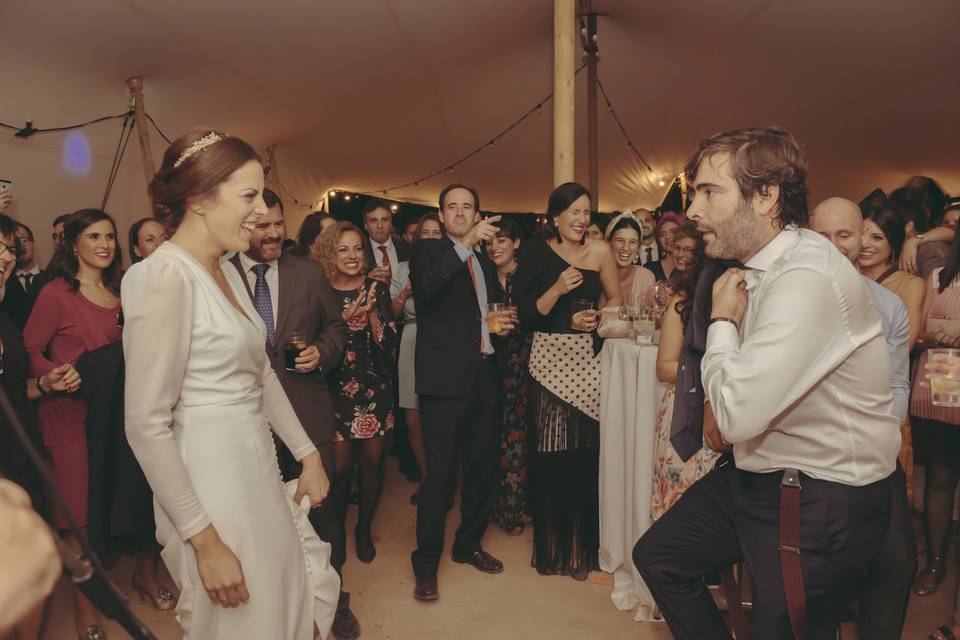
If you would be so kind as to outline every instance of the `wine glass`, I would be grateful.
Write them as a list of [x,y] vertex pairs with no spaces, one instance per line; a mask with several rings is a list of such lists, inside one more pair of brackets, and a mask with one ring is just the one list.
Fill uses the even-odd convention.
[[662,318],[672,297],[672,293],[669,287],[665,281],[660,281],[648,289],[644,299],[644,307],[654,316],[658,319]]

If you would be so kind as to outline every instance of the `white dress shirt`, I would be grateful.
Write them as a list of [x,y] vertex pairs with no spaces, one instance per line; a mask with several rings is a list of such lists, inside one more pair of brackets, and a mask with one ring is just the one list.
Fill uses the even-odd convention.
[[891,366],[891,387],[893,398],[893,413],[901,423],[905,420],[908,409],[910,395],[909,362],[909,317],[905,306],[899,296],[870,278],[863,276],[876,304],[886,337]]
[[[656,242],[654,241],[649,245],[640,244],[638,256],[639,264],[642,265],[660,260],[660,255],[659,248]],[[650,257],[648,260],[647,253],[648,248],[650,251]]]
[[[273,314],[274,328],[277,324],[277,319],[279,299],[279,278],[278,261],[274,260],[266,263],[269,267],[265,274],[265,278],[270,292],[272,310]],[[245,253],[240,253],[239,257],[250,288],[250,292],[255,292],[257,276],[252,270],[254,266],[260,263],[251,259]]]
[[866,284],[856,269],[830,242],[812,231],[787,227],[745,264],[748,304],[740,331],[730,322],[713,322],[708,329],[706,350],[701,366],[703,383],[724,439],[733,444],[737,468],[760,473],[793,468],[819,479],[860,487],[887,477],[894,471],[900,440],[900,421],[893,414],[889,352],[878,312]]
[[396,274],[399,263],[397,251],[391,236],[385,243],[379,243],[370,238],[370,241],[373,251],[374,258],[377,266],[384,266],[382,253],[379,247],[384,246],[387,250],[391,272]]

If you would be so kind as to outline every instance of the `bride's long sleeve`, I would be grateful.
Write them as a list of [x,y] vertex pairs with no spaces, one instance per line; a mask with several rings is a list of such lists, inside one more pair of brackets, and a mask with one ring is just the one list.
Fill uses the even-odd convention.
[[182,539],[187,540],[208,526],[210,521],[198,498],[172,432],[173,412],[179,400],[190,350],[193,316],[192,284],[187,275],[169,262],[154,260],[136,264],[124,276],[121,295],[124,317],[123,346],[126,370],[125,395],[125,430],[128,441],[140,464],[159,504],[177,529]]
[[263,401],[272,429],[280,438],[298,461],[317,450],[304,429],[265,353],[262,360],[263,370]]

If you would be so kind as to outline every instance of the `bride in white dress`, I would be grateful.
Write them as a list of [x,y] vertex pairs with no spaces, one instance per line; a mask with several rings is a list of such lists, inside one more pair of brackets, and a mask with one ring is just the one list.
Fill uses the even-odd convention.
[[[176,612],[186,638],[221,639],[307,640],[329,634],[339,595],[339,578],[329,563],[330,545],[319,540],[299,505],[304,495],[317,506],[330,489],[316,450],[296,416],[265,354],[265,328],[239,282],[220,266],[224,253],[248,250],[251,225],[267,211],[262,198],[263,170],[255,151],[243,141],[213,131],[187,133],[171,145],[150,190],[159,219],[178,228],[172,239],[126,273],[122,285],[126,371],[126,434],[154,492],[158,536],[166,564],[182,591]],[[282,484],[270,426],[304,466],[292,500]]]

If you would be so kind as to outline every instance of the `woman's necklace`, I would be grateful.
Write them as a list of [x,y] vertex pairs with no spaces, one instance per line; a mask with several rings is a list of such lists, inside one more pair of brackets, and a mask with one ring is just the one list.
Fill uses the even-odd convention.
[[112,294],[108,291],[101,281],[88,281],[77,278],[82,285],[93,288],[97,293],[97,295],[102,296],[103,305],[110,306],[114,302]]

